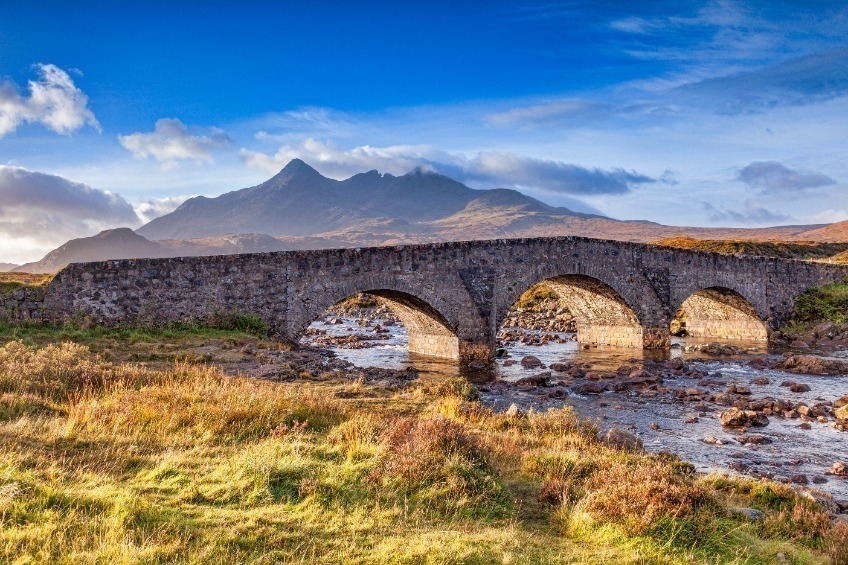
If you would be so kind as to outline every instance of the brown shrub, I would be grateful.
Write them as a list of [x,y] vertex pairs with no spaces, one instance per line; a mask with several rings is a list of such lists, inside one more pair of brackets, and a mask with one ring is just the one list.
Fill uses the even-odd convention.
[[827,534],[824,541],[824,549],[831,559],[832,565],[848,565],[848,523],[844,522],[836,522]]
[[713,503],[706,489],[694,483],[691,477],[682,474],[666,461],[655,458],[634,462],[614,461],[597,469],[586,482],[587,494],[579,505],[596,521],[619,524],[629,535],[642,535],[649,532],[664,520],[670,518],[693,518],[700,508]]
[[558,480],[547,480],[542,483],[539,495],[539,500],[552,506],[569,505],[574,504],[582,495],[582,489],[572,481],[568,480]]
[[767,517],[763,525],[764,530],[769,536],[782,537],[810,544],[817,545],[830,534],[832,527],[828,514],[808,501],[798,501],[789,509],[782,510]]
[[409,484],[426,484],[438,479],[442,475],[445,462],[451,459],[463,459],[477,465],[482,464],[482,460],[473,442],[466,433],[463,425],[443,417],[436,415],[423,419],[406,418],[395,421],[382,435],[381,439],[388,452],[380,468],[385,475],[395,477]]
[[390,422],[380,436],[381,443],[385,451],[372,477],[383,486],[404,494],[418,494],[436,501],[472,501],[486,505],[493,503],[503,505],[506,496],[504,490],[488,467],[480,450],[461,424],[439,415],[432,415],[422,419],[405,418]]

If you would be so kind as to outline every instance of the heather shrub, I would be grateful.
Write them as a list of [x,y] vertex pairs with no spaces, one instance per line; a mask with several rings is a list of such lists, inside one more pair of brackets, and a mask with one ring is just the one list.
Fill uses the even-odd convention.
[[693,481],[692,477],[682,474],[667,462],[656,458],[641,458],[634,461],[608,459],[606,464],[595,470],[586,482],[586,495],[577,505],[597,522],[617,524],[629,535],[644,535],[666,525],[669,519],[684,520],[695,518],[700,507],[711,507],[714,503],[707,490]]
[[506,493],[487,463],[483,454],[462,424],[439,415],[434,415],[420,419],[406,418],[391,421],[379,438],[384,452],[373,476],[382,487],[387,487],[405,495],[415,496],[432,502],[447,501],[461,505],[493,509],[506,503]]

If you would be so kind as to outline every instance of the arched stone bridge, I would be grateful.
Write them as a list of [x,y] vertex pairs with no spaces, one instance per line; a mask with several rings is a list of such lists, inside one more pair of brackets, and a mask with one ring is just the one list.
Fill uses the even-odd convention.
[[669,325],[681,308],[690,335],[732,338],[764,339],[789,318],[797,295],[812,286],[843,280],[848,273],[845,268],[810,262],[726,255],[639,244],[574,237],[561,237],[443,243],[357,249],[342,249],[160,259],[119,260],[70,265],[57,275],[45,295],[45,318],[54,320],[82,316],[107,325],[160,324],[206,318],[217,312],[253,313],[268,323],[274,336],[296,342],[306,328],[333,304],[359,292],[367,292],[394,309],[408,330],[411,351],[465,360],[492,358],[497,330],[513,303],[528,289],[543,280],[566,300],[576,320],[581,343],[658,348],[669,345]]

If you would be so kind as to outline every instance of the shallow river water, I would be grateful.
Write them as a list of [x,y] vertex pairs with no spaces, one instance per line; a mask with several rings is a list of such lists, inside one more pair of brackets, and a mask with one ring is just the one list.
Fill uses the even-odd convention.
[[[504,367],[504,359],[499,359],[493,372],[468,376],[480,386],[482,400],[497,409],[505,409],[514,403],[523,409],[545,410],[552,407],[571,406],[583,417],[595,421],[601,431],[615,426],[640,436],[648,451],[669,451],[690,462],[701,472],[743,473],[785,480],[804,474],[810,486],[829,492],[837,499],[848,499],[848,480],[825,474],[835,461],[848,462],[848,433],[835,430],[830,424],[811,421],[809,431],[800,427],[801,420],[770,417],[768,426],[749,430],[767,438],[772,443],[743,445],[734,439],[740,433],[722,427],[718,418],[719,411],[727,409],[708,402],[699,412],[696,402],[681,401],[668,394],[647,398],[626,392],[606,392],[600,395],[581,396],[571,391],[563,398],[550,398],[531,389],[492,387],[491,383],[499,380],[512,381],[539,373],[541,369],[525,369],[519,363]],[[684,352],[681,346],[661,355],[681,356],[689,366],[713,374],[721,372],[720,381],[745,385],[751,389],[751,399],[770,397],[813,405],[817,402],[833,401],[848,393],[848,376],[814,376],[750,367],[746,363],[752,356],[767,352],[762,344],[733,342],[749,352],[741,355],[715,357],[700,353]],[[389,339],[371,342],[373,346],[361,349],[331,348],[337,356],[360,366],[402,369],[413,366],[424,380],[458,374],[459,368],[455,362],[408,353],[405,328],[398,325],[387,327]],[[519,360],[526,355],[535,355],[546,365],[556,362],[577,363],[587,368],[611,371],[624,364],[638,366],[642,361],[661,360],[656,353],[620,348],[581,349],[575,341],[538,346],[511,344],[506,347],[511,359]],[[317,321],[312,327],[332,335],[365,334],[371,329],[358,327],[354,318],[341,317],[343,324],[326,325]],[[665,377],[664,385],[672,388],[697,387],[701,377]],[[810,385],[810,392],[794,393],[779,384],[787,380]],[[848,351],[827,354],[832,357],[848,358]],[[723,444],[707,444],[704,439],[713,436]],[[757,385],[754,380],[766,376],[770,384]],[[676,346],[687,345],[695,341],[678,340]]]

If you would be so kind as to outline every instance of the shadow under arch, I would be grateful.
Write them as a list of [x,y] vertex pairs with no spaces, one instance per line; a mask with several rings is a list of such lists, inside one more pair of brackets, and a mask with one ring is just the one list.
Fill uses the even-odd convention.
[[766,341],[768,337],[767,327],[751,303],[736,290],[720,286],[712,286],[700,290],[687,297],[680,306],[672,322],[672,333],[684,333],[693,337],[761,341]]
[[534,285],[543,284],[553,290],[574,316],[578,342],[585,345],[604,345],[622,347],[642,348],[645,344],[642,325],[635,312],[621,295],[609,285],[598,279],[587,275],[572,274],[552,277],[540,281]]
[[[390,309],[401,322],[407,331],[409,352],[419,354],[457,360],[460,356],[458,336],[446,318],[426,301],[416,296],[402,291],[386,289],[372,289],[357,292],[351,295],[362,294],[371,297],[380,304]],[[336,304],[345,300],[348,296],[336,302]]]

